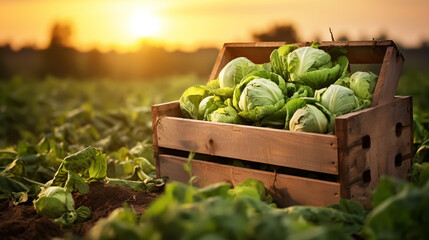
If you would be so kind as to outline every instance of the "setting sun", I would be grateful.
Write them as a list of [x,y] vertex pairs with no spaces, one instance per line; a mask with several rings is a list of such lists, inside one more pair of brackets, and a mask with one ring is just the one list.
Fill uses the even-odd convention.
[[161,23],[159,17],[152,13],[147,11],[143,12],[135,13],[135,14],[131,16],[128,22],[128,29],[133,37],[139,37],[137,38],[146,37],[153,37],[160,33],[161,29]]

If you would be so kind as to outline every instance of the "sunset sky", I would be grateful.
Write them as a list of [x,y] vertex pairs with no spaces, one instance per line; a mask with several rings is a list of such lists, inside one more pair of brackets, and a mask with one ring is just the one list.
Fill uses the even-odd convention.
[[0,0],[0,46],[10,42],[14,49],[29,45],[41,48],[47,47],[51,26],[57,21],[70,23],[73,28],[72,45],[81,50],[89,50],[95,47],[103,51],[115,50],[120,51],[135,51],[143,37],[164,45],[169,49],[192,50],[199,47],[221,47],[224,42],[251,41],[253,32],[262,32],[276,24],[294,24],[301,40],[310,41],[315,39],[330,40],[329,27],[333,30],[335,36],[347,35],[350,40],[367,40],[384,33],[394,41],[409,47],[419,46],[422,41],[429,41],[429,0],[381,0],[375,1],[363,0],[359,1],[321,0],[268,0],[264,1],[248,0],[153,0],[140,1],[117,0]]

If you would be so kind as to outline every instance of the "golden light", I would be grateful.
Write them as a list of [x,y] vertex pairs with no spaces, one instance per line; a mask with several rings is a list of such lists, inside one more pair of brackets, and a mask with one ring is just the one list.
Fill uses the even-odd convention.
[[129,19],[128,24],[128,29],[131,35],[136,38],[149,37],[153,37],[159,34],[161,30],[161,22],[158,16],[151,12],[147,11],[142,11],[134,13]]

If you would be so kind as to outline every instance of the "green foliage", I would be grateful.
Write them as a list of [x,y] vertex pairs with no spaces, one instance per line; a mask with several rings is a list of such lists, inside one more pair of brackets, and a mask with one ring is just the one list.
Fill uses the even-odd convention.
[[272,52],[270,56],[270,61],[272,68],[272,72],[277,73],[279,75],[284,79],[289,79],[288,65],[287,58],[288,54],[298,48],[298,47],[295,46],[291,44],[286,44],[288,45],[284,45],[273,51]]
[[[183,78],[171,77],[168,84],[164,82],[128,82],[122,83],[106,81],[88,81],[80,82],[67,79],[60,80],[51,78],[40,81],[33,81],[17,78],[1,83],[0,92],[0,154],[0,199],[11,198],[17,205],[34,199],[41,212],[47,212],[46,216],[54,215],[55,221],[64,226],[68,226],[73,222],[85,221],[90,214],[89,209],[83,206],[77,209],[67,208],[66,212],[62,211],[60,198],[45,195],[45,191],[58,186],[65,195],[70,197],[73,190],[84,194],[89,192],[88,181],[106,181],[110,184],[117,184],[129,187],[137,191],[143,190],[150,191],[160,189],[165,183],[165,179],[155,179],[154,157],[151,141],[151,118],[150,105],[176,99],[186,87],[197,82],[193,76]],[[148,95],[161,87],[163,91],[158,96]],[[45,190],[38,196],[43,186]],[[63,214],[49,214],[59,212]]]
[[[426,94],[429,92],[429,82],[427,79],[429,78],[429,74],[426,72],[417,71],[409,65],[408,67],[403,69],[398,85],[397,91],[397,95],[409,96],[413,96],[413,106],[414,112],[420,115],[421,120],[428,119],[429,111],[429,99]],[[426,123],[429,121],[425,121]]]
[[[373,203],[375,207],[368,215],[365,221],[362,234],[366,239],[428,239],[429,233],[427,226],[429,223],[428,213],[429,215],[429,181],[422,187],[418,187],[396,180],[387,184],[380,185],[377,189],[376,193],[383,191],[383,195],[387,196],[389,192],[392,193],[392,186],[394,186],[396,194],[390,196],[378,204],[379,199],[376,199],[377,204]],[[392,180],[384,179],[388,182]]]
[[[36,198],[42,186],[60,169],[67,171],[62,181],[68,194],[73,189],[84,193],[88,190],[86,182],[91,179],[106,179],[108,184],[126,186],[136,190],[153,190],[163,186],[166,179],[154,179],[154,161],[151,143],[151,126],[150,105],[177,99],[187,87],[202,83],[191,80],[174,78],[168,83],[108,82],[76,82],[68,80],[60,81],[53,79],[38,82],[24,81],[18,77],[11,81],[0,83],[0,123],[6,128],[0,128],[0,198],[13,198],[15,205]],[[284,209],[277,209],[261,183],[251,179],[233,187],[228,183],[220,183],[200,189],[185,184],[173,183],[167,186],[164,194],[139,218],[132,209],[122,208],[118,210],[107,219],[99,221],[86,238],[93,239],[254,239],[349,239],[353,237],[360,239],[427,239],[427,213],[429,167],[427,159],[428,120],[426,112],[420,110],[425,99],[419,99],[418,94],[413,96],[416,103],[414,129],[416,151],[411,179],[412,183],[382,179],[374,194],[373,209],[368,213],[357,203],[341,199],[338,204],[324,208],[297,206],[289,208],[290,214]],[[276,117],[261,119],[258,124],[275,126],[282,115],[288,123],[296,110],[310,104],[318,108],[328,119],[329,115],[313,98],[313,88],[298,82],[287,82],[284,86],[274,81],[282,91],[286,104],[271,115]],[[72,222],[81,222],[90,216],[89,208],[82,207],[71,211],[60,197],[48,200],[43,195],[38,202],[45,210],[50,206],[65,205],[46,212],[55,216],[56,222],[65,226]],[[104,155],[106,178],[89,176],[99,176],[95,170],[93,175],[86,169],[73,165],[92,166],[85,161],[92,161]],[[243,122],[229,97],[220,94],[221,103],[235,111],[231,115]],[[63,159],[86,149],[83,159],[66,158],[74,163],[67,170]],[[210,96],[216,95],[216,89],[220,89],[219,82],[214,80],[206,85]],[[337,59],[342,53],[335,55],[330,52],[332,58]],[[65,209],[66,213],[61,214],[56,211]],[[259,68],[271,69],[268,64]],[[405,79],[411,78],[405,70]],[[340,74],[347,76],[347,70]],[[339,58],[334,64],[340,64]],[[154,91],[160,95],[151,95]]]
[[103,181],[106,176],[107,166],[106,156],[101,151],[94,148],[90,146],[74,154],[67,156],[61,164],[52,181],[52,186],[62,186],[60,187],[69,186],[77,186],[78,189],[86,191],[81,193],[87,193],[89,187],[85,186],[85,182],[96,181]]
[[205,98],[209,96],[210,92],[208,88],[206,86],[202,85],[197,85],[189,88],[183,93],[180,99],[179,104],[180,102],[180,107],[184,115],[185,116],[190,118],[202,120],[204,116],[204,112],[200,113],[199,108],[200,104]]
[[[126,207],[118,210],[107,218],[99,221],[93,229],[87,234],[86,239],[122,239],[131,236],[135,239],[299,239],[351,239],[350,230],[345,230],[333,223],[337,222],[315,224],[296,214],[288,214],[283,210],[274,208],[262,200],[267,198],[263,184],[255,179],[248,179],[232,189],[230,183],[220,183],[199,189],[183,183],[173,182],[166,186],[165,193],[148,208],[138,221],[135,213]],[[341,205],[350,212],[330,209],[339,215],[344,214],[351,215],[361,213],[358,205],[345,203]],[[344,222],[351,223],[352,219]],[[332,217],[333,220],[339,217]]]

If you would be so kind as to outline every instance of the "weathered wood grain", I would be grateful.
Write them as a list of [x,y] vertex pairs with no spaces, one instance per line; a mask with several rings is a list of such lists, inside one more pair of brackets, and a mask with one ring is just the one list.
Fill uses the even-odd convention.
[[407,178],[411,165],[411,160],[413,154],[412,143],[413,130],[412,127],[412,106],[411,97],[400,97],[389,103],[342,116],[336,118],[335,131],[338,138],[339,164],[339,171],[341,187],[341,197],[346,198],[359,198],[367,196],[367,191],[375,188],[378,183],[379,178],[384,175]]
[[176,102],[172,102],[154,105],[151,107],[152,117],[152,131],[153,145],[155,161],[155,164],[157,176],[159,176],[160,167],[159,162],[158,156],[159,154],[159,147],[157,139],[158,139],[158,131],[157,125],[159,124],[159,120],[163,117],[166,116],[170,116],[181,117],[182,115],[179,105],[179,101],[174,101]]
[[175,149],[244,160],[287,167],[332,174],[338,174],[338,158],[336,137],[331,135],[307,133],[301,133],[275,129],[231,124],[216,123],[204,121],[171,117],[165,117],[160,119],[157,125],[157,143],[159,147]]
[[376,106],[388,103],[393,101],[396,91],[399,80],[402,70],[404,62],[404,58],[395,47],[389,46],[386,51],[386,52],[378,78],[377,83],[372,101],[372,106]]
[[[280,207],[285,207],[293,205],[303,205],[326,206],[332,204],[338,203],[340,187],[338,183],[288,175],[251,169],[237,167],[215,163],[202,161],[194,159],[191,163],[192,165],[192,174],[197,177],[195,186],[201,187],[220,182],[228,182],[234,185],[243,181],[249,178],[254,178],[263,182],[266,188]],[[179,157],[161,154],[159,156],[161,167],[161,176],[169,176],[172,180],[187,183],[189,180],[189,174],[184,170],[183,165],[187,162],[186,158]]]

